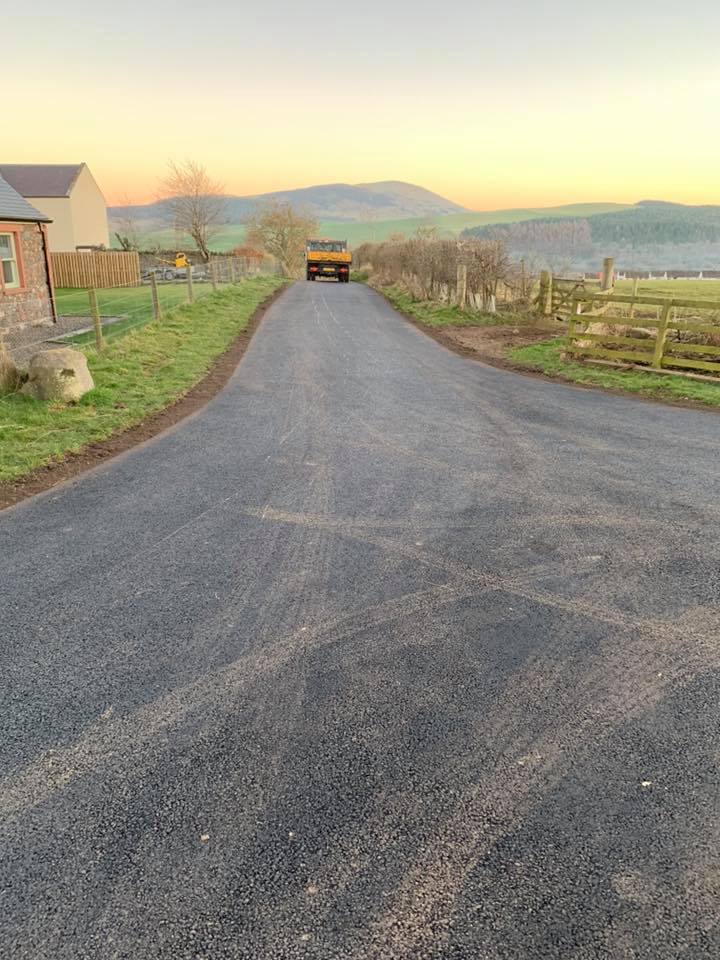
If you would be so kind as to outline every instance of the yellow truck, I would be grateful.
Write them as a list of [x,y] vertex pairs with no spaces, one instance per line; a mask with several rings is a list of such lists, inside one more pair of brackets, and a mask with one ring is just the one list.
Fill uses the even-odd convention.
[[314,281],[319,277],[324,278],[334,278],[343,283],[349,282],[349,277],[352,260],[352,255],[347,248],[347,241],[322,238],[320,239],[309,239],[306,243],[306,279]]

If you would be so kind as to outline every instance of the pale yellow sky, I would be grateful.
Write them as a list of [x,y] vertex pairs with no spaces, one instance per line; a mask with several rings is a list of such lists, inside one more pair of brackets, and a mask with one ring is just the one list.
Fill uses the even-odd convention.
[[211,0],[189,11],[166,1],[149,5],[133,0],[99,10],[97,2],[35,0],[32,17],[15,13],[5,25],[4,61],[12,80],[12,96],[3,98],[2,162],[88,162],[110,202],[153,200],[167,161],[188,158],[200,160],[231,194],[249,194],[321,183],[398,179],[417,183],[474,209],[548,205],[573,201],[663,199],[692,203],[720,203],[720,129],[716,121],[720,90],[720,61],[717,57],[718,6],[706,0],[678,3],[638,0],[631,6],[612,0],[603,4],[504,2],[429,4],[407,0],[346,6],[345,16],[322,23],[305,15],[306,7],[288,0],[266,0],[262,7]]

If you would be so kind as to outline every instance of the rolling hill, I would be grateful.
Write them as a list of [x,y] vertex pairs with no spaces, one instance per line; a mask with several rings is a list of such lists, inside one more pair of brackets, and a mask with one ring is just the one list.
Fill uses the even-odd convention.
[[[398,181],[385,181],[376,183],[354,185],[335,183],[245,197],[227,196],[227,221],[233,224],[242,223],[257,207],[269,202],[283,202],[304,210],[319,220],[346,222],[375,221],[443,215],[464,212],[464,208],[457,204],[421,187]],[[167,223],[167,204],[162,201],[146,205],[110,207],[108,213],[111,221],[131,216],[138,221],[154,227],[161,227]]]
[[[245,230],[243,221],[262,202],[282,201],[307,209],[319,220],[321,234],[346,239],[353,246],[370,241],[379,241],[398,233],[411,235],[420,227],[433,226],[441,236],[456,236],[466,229],[489,224],[507,223],[535,218],[582,217],[627,209],[625,205],[609,203],[574,204],[549,208],[525,208],[479,212],[470,211],[421,187],[396,181],[354,185],[329,184],[250,197],[228,197],[228,221],[220,230],[213,243],[214,248],[225,251],[243,242]],[[189,245],[188,238],[178,238],[168,223],[165,205],[161,202],[146,205],[109,207],[111,230],[119,229],[120,219],[133,218],[144,246],[172,247]]]

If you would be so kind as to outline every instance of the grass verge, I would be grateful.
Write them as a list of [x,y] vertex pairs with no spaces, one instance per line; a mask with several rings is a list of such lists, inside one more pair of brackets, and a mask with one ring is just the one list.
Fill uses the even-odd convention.
[[527,322],[527,318],[510,313],[491,313],[471,311],[462,311],[458,307],[433,301],[415,301],[406,291],[394,286],[388,286],[377,289],[391,305],[402,313],[429,327],[438,328],[449,326],[492,326],[512,324],[518,322]]
[[62,459],[67,454],[140,422],[147,416],[168,406],[181,397],[206,374],[214,362],[246,327],[257,308],[284,283],[279,277],[256,277],[206,297],[196,304],[177,308],[158,322],[151,322],[117,340],[111,341],[101,355],[89,347],[85,350],[96,387],[75,405],[49,404],[18,395],[0,398],[0,483],[14,480],[41,466]]
[[637,394],[648,398],[674,402],[690,401],[710,406],[720,407],[720,384],[707,383],[686,378],[653,374],[635,370],[608,369],[562,359],[563,339],[546,340],[508,350],[507,357],[513,364],[571,382]]

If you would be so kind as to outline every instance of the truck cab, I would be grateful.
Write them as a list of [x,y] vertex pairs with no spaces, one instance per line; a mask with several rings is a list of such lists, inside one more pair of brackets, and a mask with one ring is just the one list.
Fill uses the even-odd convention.
[[306,243],[306,279],[314,281],[317,277],[335,279],[343,284],[349,282],[350,267],[352,262],[352,256],[347,247],[347,241],[322,238],[308,239]]

